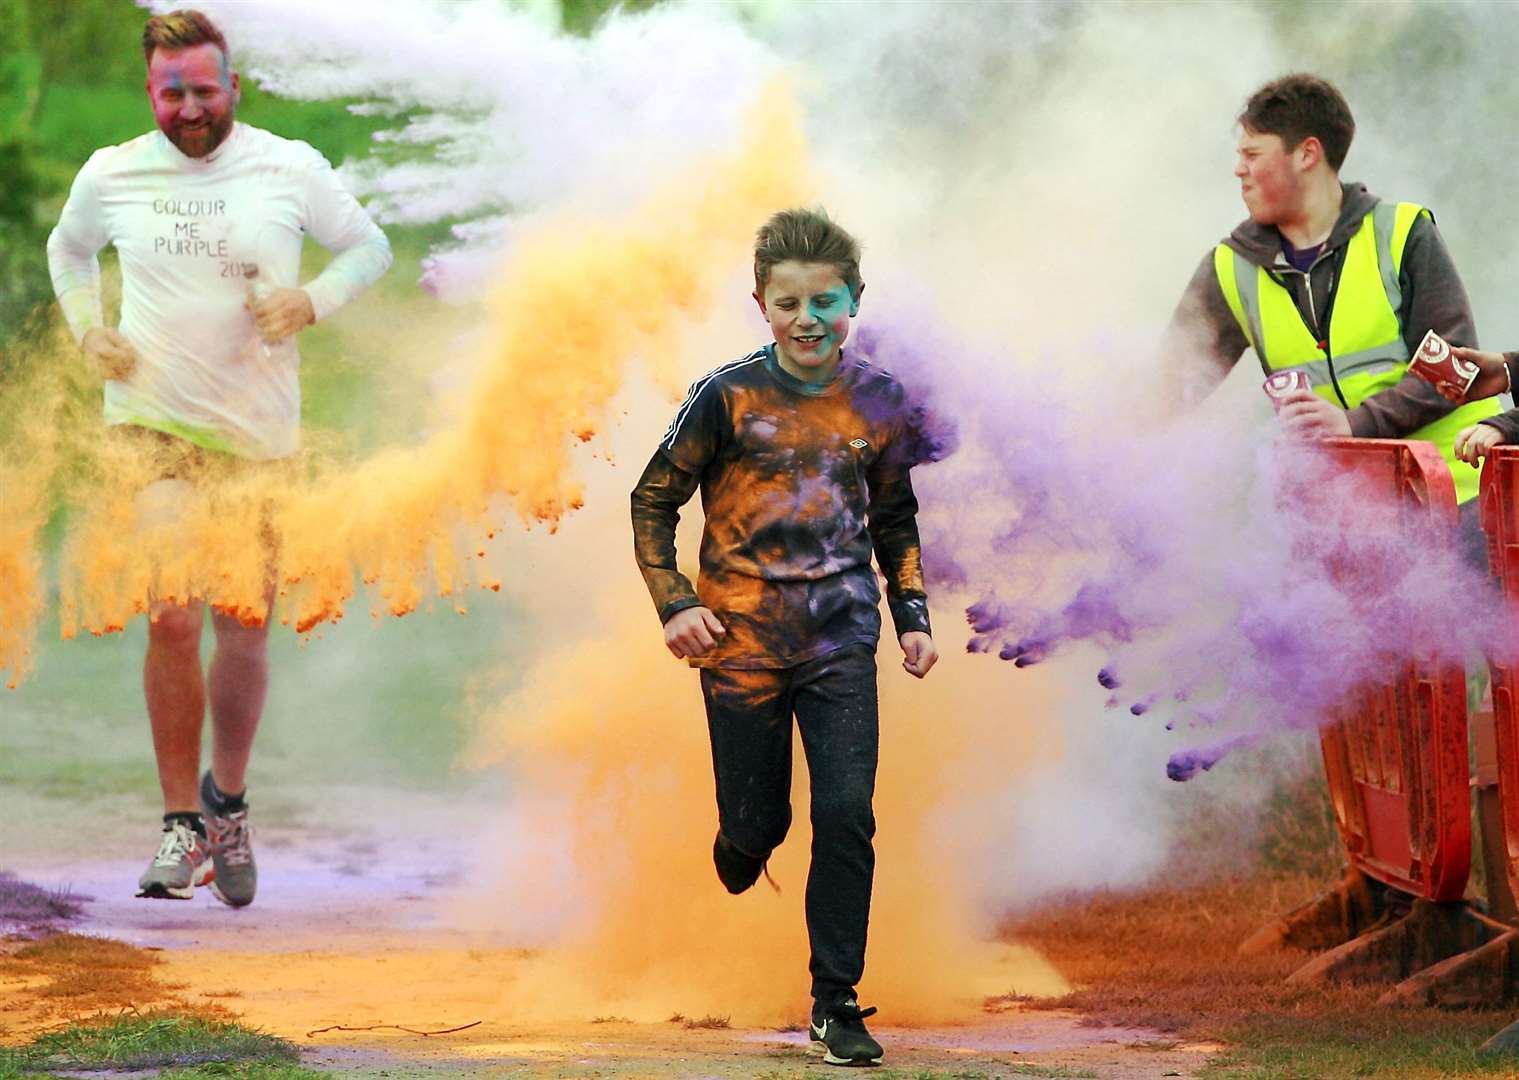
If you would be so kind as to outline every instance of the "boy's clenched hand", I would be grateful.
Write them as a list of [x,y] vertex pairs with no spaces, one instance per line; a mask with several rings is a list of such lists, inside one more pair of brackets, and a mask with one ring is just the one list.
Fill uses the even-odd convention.
[[917,678],[923,678],[938,660],[938,649],[929,634],[919,631],[910,631],[900,636],[900,642],[904,655],[903,668]]
[[727,631],[709,608],[702,606],[693,606],[679,611],[664,624],[666,646],[676,658],[693,658],[705,655]]

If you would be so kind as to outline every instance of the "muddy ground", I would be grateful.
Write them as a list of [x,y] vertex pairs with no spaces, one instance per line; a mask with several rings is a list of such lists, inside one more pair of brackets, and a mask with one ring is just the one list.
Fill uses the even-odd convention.
[[[385,792],[391,811],[398,798],[408,801],[409,835],[397,834],[393,812],[383,830],[365,832],[363,807],[376,793],[355,787],[330,792],[348,811],[330,816],[328,826],[267,824],[258,835],[261,877],[259,900],[246,910],[228,910],[203,889],[190,901],[144,901],[131,896],[143,853],[141,823],[103,823],[99,852],[69,855],[47,845],[8,853],[7,869],[78,906],[70,930],[109,937],[153,952],[160,1001],[135,1001],[138,1008],[167,1003],[222,1007],[249,1024],[290,1039],[302,1048],[307,1065],[346,1075],[714,1076],[799,1075],[807,1066],[803,1032],[745,1025],[740,1002],[726,1028],[696,1028],[662,1017],[576,1016],[523,1018],[518,1012],[541,960],[540,954],[449,923],[461,889],[467,888],[468,844],[445,824],[456,815],[452,798]],[[1030,1074],[1044,1066],[1063,1074],[1118,1078],[1193,1075],[1212,1049],[1136,1028],[1085,1025],[1077,1014],[1028,1010],[1010,1002],[963,1025],[910,1029],[884,1024],[876,1028],[894,1069],[945,1073]],[[0,975],[0,1041],[16,1046],[77,1014],[77,999],[43,996],[44,978]],[[434,1036],[415,1034],[458,1027],[465,1030]]]

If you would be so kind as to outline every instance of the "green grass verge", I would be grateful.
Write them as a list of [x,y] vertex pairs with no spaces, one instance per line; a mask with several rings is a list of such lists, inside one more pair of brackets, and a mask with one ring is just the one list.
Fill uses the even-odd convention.
[[322,1075],[299,1067],[299,1050],[289,1042],[230,1021],[192,1014],[156,1011],[78,1024],[40,1037],[26,1047],[0,1055],[0,1080],[57,1071],[172,1069],[161,1076],[308,1077]]
[[332,1075],[296,1066],[274,1066],[252,1063],[236,1064],[215,1063],[189,1069],[171,1069],[160,1072],[156,1080],[197,1080],[201,1078],[232,1078],[236,1080],[314,1080]]
[[1378,1010],[1353,1021],[1346,1018],[1278,1017],[1218,1029],[1218,1038],[1232,1047],[1211,1059],[1199,1075],[1210,1080],[1283,1080],[1375,1077],[1420,1080],[1465,1076],[1515,1076],[1518,1063],[1512,1057],[1478,1054],[1478,1047],[1512,1017],[1502,1012],[1480,1014],[1490,1021],[1484,1025],[1442,1023],[1420,1015],[1403,1016],[1397,1010]]
[[[872,1069],[869,1073],[871,1080],[994,1080],[1011,1076],[1039,1078],[1046,1080],[1097,1080],[1100,1074],[1091,1070],[1049,1065],[999,1063],[988,1070],[973,1069],[959,1070],[922,1070]],[[755,1074],[755,1080],[827,1080],[838,1075],[839,1069],[809,1069],[799,1076],[795,1072],[776,1070]]]

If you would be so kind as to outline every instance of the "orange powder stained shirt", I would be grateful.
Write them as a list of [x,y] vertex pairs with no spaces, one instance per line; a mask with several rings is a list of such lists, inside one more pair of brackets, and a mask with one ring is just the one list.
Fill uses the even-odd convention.
[[[916,520],[917,504],[910,482],[910,414],[902,388],[890,374],[845,354],[835,379],[817,386],[786,374],[768,347],[713,371],[695,383],[632,495],[635,552],[662,622],[685,607],[707,605],[728,632],[695,666],[787,668],[852,644],[876,644],[880,631],[880,593],[871,559],[873,549],[886,577],[888,601],[897,633],[929,629]],[[697,588],[676,568],[674,538],[679,509],[700,487],[705,518]]]

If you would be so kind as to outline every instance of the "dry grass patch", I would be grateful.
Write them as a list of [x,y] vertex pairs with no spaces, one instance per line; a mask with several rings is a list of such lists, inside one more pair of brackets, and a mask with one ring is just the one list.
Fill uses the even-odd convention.
[[1077,988],[1069,995],[1029,1005],[1076,1009],[1100,1023],[1157,1028],[1192,1040],[1227,1043],[1231,1049],[1213,1060],[1209,1075],[1270,1078],[1374,1076],[1428,1078],[1480,1074],[1519,1075],[1519,1063],[1478,1058],[1475,1048],[1513,1018],[1513,1009],[1469,1012],[1375,1005],[1385,985],[1288,987],[1284,979],[1310,955],[1294,951],[1249,958],[1236,955],[1237,944],[1263,923],[1310,897],[1324,886],[1304,878],[1275,878],[1262,875],[1181,889],[1071,896],[1047,904],[1007,923],[1006,936],[1038,947]]
[[78,917],[82,910],[82,902],[66,889],[56,890],[43,888],[24,881],[9,872],[0,871],[0,934],[13,934],[29,937],[58,930],[65,924]]
[[92,936],[66,933],[54,935],[19,947],[0,960],[0,971],[21,976],[44,976],[48,981],[30,992],[38,997],[67,1000],[76,1011],[108,1009],[138,1005],[163,999],[166,990],[153,979],[152,970],[158,961],[152,954],[118,941]]

